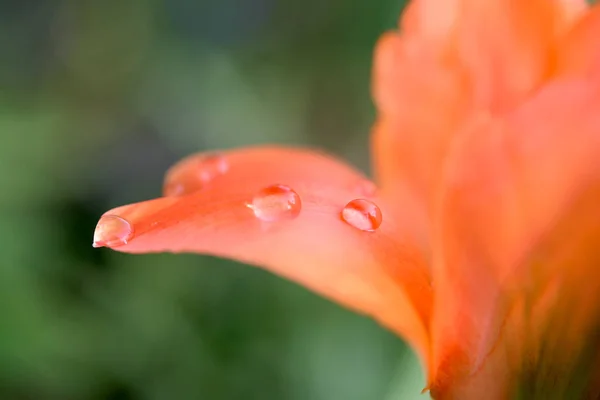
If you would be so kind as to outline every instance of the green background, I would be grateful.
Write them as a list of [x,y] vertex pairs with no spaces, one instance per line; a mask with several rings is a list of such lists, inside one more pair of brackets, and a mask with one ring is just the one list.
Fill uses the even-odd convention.
[[103,212],[115,206],[159,196],[165,170],[184,155],[204,150],[265,143],[313,145],[346,158],[368,172],[368,132],[375,116],[369,92],[372,52],[378,36],[396,23],[402,5],[400,0],[302,0],[132,0],[128,1],[44,0],[0,0],[0,341],[0,399],[193,399],[388,400],[417,398],[425,382],[413,354],[402,341],[374,323],[264,271],[228,261],[197,255],[128,255],[90,247],[96,221]]

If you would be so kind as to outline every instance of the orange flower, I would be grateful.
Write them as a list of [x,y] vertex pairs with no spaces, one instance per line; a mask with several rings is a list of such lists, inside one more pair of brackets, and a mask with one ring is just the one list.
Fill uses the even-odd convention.
[[588,7],[583,0],[414,0],[401,21],[401,33],[388,33],[379,41],[375,58],[374,95],[379,112],[372,140],[378,187],[341,161],[305,149],[251,148],[189,157],[172,168],[166,178],[165,197],[113,209],[100,218],[93,244],[132,253],[163,252],[196,252],[228,257],[268,269],[375,319],[405,338],[415,349],[427,367],[431,397],[442,399],[569,398],[598,398],[600,394],[600,336],[600,41],[600,7]]

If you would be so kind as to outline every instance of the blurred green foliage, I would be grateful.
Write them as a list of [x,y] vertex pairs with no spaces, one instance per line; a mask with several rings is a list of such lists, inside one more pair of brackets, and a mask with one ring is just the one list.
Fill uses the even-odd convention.
[[366,170],[368,165],[368,132],[374,116],[369,92],[372,51],[378,35],[395,25],[402,5],[400,0],[357,1],[215,0],[27,0],[0,0],[0,183],[0,388],[0,399],[244,399],[337,400],[410,399],[423,387],[423,377],[411,351],[398,339],[368,319],[358,316],[264,271],[231,262],[195,255],[158,255],[132,256],[90,247],[96,219],[109,207],[159,196],[164,170],[183,155],[208,149],[272,142],[318,146],[347,158]]

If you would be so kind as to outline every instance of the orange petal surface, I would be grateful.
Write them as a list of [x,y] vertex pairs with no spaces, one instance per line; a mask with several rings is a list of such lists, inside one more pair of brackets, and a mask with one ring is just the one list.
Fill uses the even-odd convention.
[[382,37],[377,46],[375,57],[373,89],[375,101],[378,109],[378,119],[373,129],[372,138],[373,159],[376,176],[387,196],[404,198],[407,191],[411,192],[422,209],[422,214],[427,214],[437,187],[446,150],[465,114],[468,99],[463,75],[455,59],[440,51],[427,39],[389,32]]
[[462,0],[457,23],[456,45],[462,63],[466,68],[470,80],[474,107],[495,112],[506,110],[516,105],[540,86],[550,73],[555,54],[555,44],[558,38],[566,33],[577,16],[578,5],[571,1],[531,0],[527,1],[513,0],[481,1],[475,0]]
[[[134,234],[127,242],[115,250],[133,253],[164,252],[192,252],[221,256],[264,267],[358,311],[369,315],[396,332],[403,335],[416,347],[423,358],[427,356],[426,318],[431,304],[431,293],[429,271],[412,235],[411,228],[402,221],[387,217],[389,207],[383,199],[365,192],[365,177],[336,159],[311,151],[280,148],[252,148],[222,152],[219,156],[226,162],[226,167],[214,169],[219,163],[210,162],[211,171],[217,171],[210,180],[198,175],[205,164],[206,155],[191,156],[173,167],[167,175],[168,186],[179,185],[184,189],[174,191],[176,195],[115,208],[104,215],[121,217],[130,223]],[[297,193],[302,210],[288,218],[257,218],[252,205],[256,195],[272,185],[285,185]],[[382,216],[381,224],[373,233],[361,230],[342,220],[342,210],[349,201],[362,197],[379,206]],[[410,216],[411,210],[406,208],[406,215]]]
[[[511,386],[502,379],[508,379],[512,363],[506,360],[501,363],[487,362],[497,349],[503,347],[501,332],[509,331],[506,325],[518,299],[516,294],[529,290],[534,299],[540,298],[547,288],[534,273],[540,275],[540,270],[531,266],[546,237],[567,237],[560,227],[575,217],[570,214],[572,205],[600,180],[600,115],[597,110],[600,99],[600,82],[585,80],[555,81],[517,110],[500,118],[482,115],[468,127],[455,144],[447,166],[446,190],[443,196],[435,245],[437,257],[434,263],[434,275],[439,288],[436,292],[435,313],[432,327],[434,360],[432,377],[437,390],[448,393],[450,384],[457,386],[470,380],[469,389],[497,393]],[[504,371],[494,371],[492,380],[479,382],[479,386],[471,383],[492,365],[504,367]],[[578,255],[580,262],[570,267],[575,275],[584,270],[599,279],[596,272],[590,270],[583,254]],[[563,244],[573,247],[572,257],[585,248],[589,251],[587,239],[579,250],[574,243]],[[543,268],[551,278],[556,264],[549,261]],[[531,361],[524,354],[517,354],[515,362]],[[532,282],[541,283],[533,288],[523,287]],[[562,265],[561,274],[572,273]],[[590,213],[587,207],[577,219]],[[559,253],[561,246],[552,250]]]
[[600,36],[600,5],[595,5],[577,22],[573,28],[560,43],[557,60],[557,74],[566,74],[570,75],[587,74],[600,74],[600,46],[598,43]]
[[517,0],[479,1],[475,0],[415,0],[410,3],[401,20],[401,33],[386,33],[378,43],[375,54],[373,92],[378,111],[378,119],[373,130],[373,141],[375,170],[383,188],[392,195],[395,190],[404,193],[407,187],[427,209],[434,203],[442,167],[448,147],[468,117],[481,111],[502,112],[514,107],[540,87],[551,73],[556,57],[556,42],[588,8],[583,0],[550,1],[546,0],[521,1]]

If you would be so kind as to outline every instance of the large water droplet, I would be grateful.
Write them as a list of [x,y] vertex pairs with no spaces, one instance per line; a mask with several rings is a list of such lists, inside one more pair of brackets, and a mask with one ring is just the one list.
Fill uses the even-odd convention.
[[362,199],[356,199],[349,202],[342,210],[341,216],[344,221],[350,225],[360,230],[372,232],[379,228],[382,222],[382,214],[380,208],[374,203],[368,200]]
[[93,247],[117,247],[128,243],[128,242],[133,236],[133,226],[125,219],[115,215],[106,215],[101,217],[95,229],[93,241]]
[[256,194],[248,207],[252,209],[256,217],[263,221],[272,222],[287,219],[292,219],[298,216],[301,210],[301,201],[300,197],[294,190],[287,186],[283,185],[273,185],[263,189]]
[[229,170],[229,165],[227,159],[223,154],[219,153],[211,153],[202,157],[199,161],[199,169],[198,176],[202,182],[207,183],[213,180],[217,176],[225,174]]

